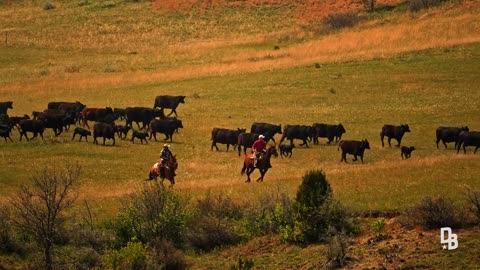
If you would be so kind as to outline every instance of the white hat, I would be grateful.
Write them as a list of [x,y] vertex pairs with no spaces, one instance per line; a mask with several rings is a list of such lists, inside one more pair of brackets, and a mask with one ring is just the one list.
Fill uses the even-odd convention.
[[259,135],[259,139],[264,139],[266,137],[263,135]]
[[164,144],[164,148],[165,147],[169,148],[171,146],[167,144]]

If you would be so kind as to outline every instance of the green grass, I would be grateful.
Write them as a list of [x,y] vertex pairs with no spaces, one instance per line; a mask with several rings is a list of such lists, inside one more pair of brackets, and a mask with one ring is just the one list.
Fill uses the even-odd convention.
[[[472,44],[458,47],[403,54],[392,58],[325,64],[319,69],[308,66],[234,75],[205,77],[158,83],[151,83],[82,90],[81,94],[72,89],[57,89],[32,97],[9,93],[3,99],[15,100],[12,116],[43,109],[51,100],[79,100],[91,107],[152,106],[154,96],[161,94],[179,94],[187,96],[186,103],[179,106],[178,113],[186,127],[173,137],[172,149],[180,161],[176,189],[202,196],[207,189],[226,190],[234,196],[244,200],[278,185],[288,188],[294,194],[302,175],[309,169],[321,169],[326,172],[337,197],[351,208],[360,211],[376,209],[385,210],[406,208],[426,195],[443,195],[462,200],[465,184],[478,190],[480,182],[476,176],[480,170],[478,154],[457,155],[451,144],[448,150],[436,149],[434,142],[435,128],[442,125],[451,126],[467,125],[473,130],[478,130],[478,106],[479,64],[480,44]],[[150,167],[155,161],[163,143],[150,141],[149,145],[141,145],[119,140],[115,147],[96,146],[91,143],[70,142],[71,130],[54,139],[51,130],[46,130],[46,141],[18,142],[18,133],[14,132],[14,143],[2,143],[1,180],[4,187],[0,192],[1,196],[7,196],[16,190],[20,184],[26,183],[32,169],[57,159],[64,161],[78,161],[84,168],[84,196],[92,200],[112,200],[142,184]],[[239,175],[242,159],[232,152],[225,153],[223,144],[220,152],[210,151],[210,132],[213,127],[248,128],[254,120],[281,124],[342,123],[347,129],[344,139],[369,139],[372,149],[365,153],[365,164],[355,164],[348,158],[349,164],[339,163],[340,155],[336,146],[327,146],[324,141],[307,149],[297,146],[291,159],[276,159],[263,184],[243,184],[244,178]],[[414,145],[417,149],[410,160],[401,161],[399,149],[380,146],[379,133],[383,124],[397,124],[408,123],[413,131],[405,135],[403,145]],[[108,186],[104,195],[98,190]]]

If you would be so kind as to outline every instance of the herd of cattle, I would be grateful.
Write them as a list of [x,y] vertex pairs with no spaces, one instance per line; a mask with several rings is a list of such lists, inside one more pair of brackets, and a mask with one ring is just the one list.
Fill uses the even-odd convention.
[[[22,116],[9,116],[7,113],[9,109],[13,109],[13,101],[0,102],[0,137],[11,140],[12,129],[17,129],[20,134],[20,142],[24,136],[27,141],[31,139],[26,135],[32,132],[33,138],[39,135],[43,140],[43,132],[47,129],[52,129],[55,136],[59,136],[64,131],[68,131],[71,125],[78,125],[74,130],[72,140],[79,134],[79,141],[93,135],[94,144],[98,144],[97,138],[103,138],[103,145],[107,139],[114,141],[111,145],[115,145],[115,135],[124,140],[131,129],[131,140],[133,144],[136,137],[142,144],[153,137],[157,141],[157,133],[165,134],[165,140],[172,141],[174,132],[183,127],[182,121],[176,118],[177,114],[176,109],[180,103],[185,103],[185,96],[172,96],[162,95],[155,98],[153,108],[143,107],[130,107],[123,109],[107,107],[103,108],[90,108],[79,102],[50,102],[45,110],[41,112],[32,112],[31,117],[26,114]],[[218,152],[217,143],[225,144],[228,152],[230,144],[237,149],[239,156],[247,151],[260,134],[264,135],[267,142],[271,140],[276,144],[274,137],[277,133],[282,135],[278,146],[281,156],[292,156],[292,150],[295,146],[293,140],[301,140],[301,146],[308,147],[308,142],[319,143],[319,138],[327,138],[327,144],[338,143],[338,149],[342,149],[342,156],[341,161],[346,161],[346,154],[354,155],[354,162],[359,156],[362,162],[365,150],[370,148],[368,140],[341,140],[342,136],[346,131],[342,124],[333,124],[315,123],[311,126],[305,125],[287,125],[282,129],[281,125],[266,123],[253,123],[249,132],[245,129],[237,129],[213,128],[211,135],[211,151],[214,146]],[[480,146],[480,132],[470,131],[468,127],[439,127],[436,131],[436,140],[437,148],[440,141],[447,147],[446,143],[454,142],[458,153],[462,146],[466,154],[465,146],[475,146],[474,154]],[[405,133],[410,132],[409,125],[384,125],[381,130],[380,135],[383,148],[385,136],[390,147],[392,138],[398,141],[396,147],[400,147],[402,139]],[[409,158],[415,148],[402,146],[401,151],[401,157]],[[125,125],[116,125],[115,120],[125,120]],[[92,135],[88,121],[95,122]],[[164,114],[165,109],[171,109],[169,116]],[[133,130],[133,122],[135,122],[139,130]],[[290,144],[281,144],[286,138]],[[175,117],[168,117],[174,113]]]
[[[32,133],[34,138],[40,135],[43,141],[43,134],[46,129],[52,129],[55,136],[59,136],[63,131],[68,131],[71,125],[78,125],[74,130],[72,140],[78,135],[80,136],[79,141],[84,137],[87,142],[87,137],[93,135],[94,143],[98,144],[97,138],[103,138],[103,145],[107,139],[114,141],[111,145],[115,145],[115,135],[122,139],[126,138],[129,131],[132,130],[131,140],[134,144],[135,137],[136,138],[147,143],[147,137],[153,138],[157,141],[156,133],[161,133],[166,136],[165,140],[173,141],[173,133],[183,126],[182,121],[176,118],[169,117],[173,112],[176,116],[176,108],[180,103],[184,103],[185,96],[168,96],[164,95],[155,97],[154,108],[140,107],[129,107],[124,109],[107,107],[103,108],[90,108],[80,102],[49,102],[46,109],[43,112],[33,111],[31,117],[25,113],[23,116],[9,116],[7,113],[9,109],[13,109],[13,101],[0,102],[0,137],[4,137],[6,142],[11,139],[12,130],[17,129],[20,134],[20,142],[24,137],[29,141],[28,133]],[[126,125],[116,125],[115,120],[126,120]],[[164,109],[172,109],[171,113],[167,117],[164,113]],[[93,134],[90,130],[89,121],[95,122],[93,129]],[[133,122],[135,122],[139,130],[133,130]],[[145,129],[150,132],[141,131]]]
[[[212,151],[214,146],[218,150],[217,143],[226,144],[227,152],[230,145],[237,148],[239,157],[241,155],[242,149],[246,156],[246,149],[250,147],[260,134],[264,135],[267,142],[271,140],[276,144],[274,137],[276,133],[282,135],[278,146],[281,156],[292,157],[292,150],[295,146],[293,140],[295,139],[303,141],[300,145],[308,147],[308,142],[319,143],[319,138],[326,138],[329,145],[333,142],[338,143],[338,149],[342,149],[342,154],[341,161],[346,161],[346,154],[354,155],[353,161],[357,161],[357,157],[360,157],[362,163],[365,150],[370,149],[370,145],[367,139],[361,140],[341,140],[342,136],[346,131],[342,124],[337,125],[333,124],[315,123],[311,126],[303,125],[285,125],[282,131],[282,126],[268,123],[253,123],[249,134],[245,129],[237,128],[236,130],[220,128],[213,128],[211,138],[212,142],[211,147]],[[475,146],[474,154],[480,146],[480,132],[470,131],[467,126],[464,127],[438,127],[436,131],[436,142],[437,148],[440,141],[447,147],[447,143],[454,142],[458,153],[462,145],[466,154],[465,146]],[[387,137],[389,146],[391,147],[391,139],[397,140],[397,147],[400,147],[402,139],[405,133],[410,132],[409,125],[384,125],[381,130],[380,135],[383,148],[384,146],[384,138]],[[410,158],[412,152],[416,148],[413,146],[407,147],[402,145],[401,150],[401,158]],[[289,140],[290,144],[281,144],[285,139]]]

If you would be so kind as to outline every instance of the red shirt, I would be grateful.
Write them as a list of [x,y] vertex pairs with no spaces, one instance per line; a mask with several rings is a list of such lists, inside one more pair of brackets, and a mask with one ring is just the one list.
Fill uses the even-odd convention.
[[255,151],[260,151],[266,148],[266,142],[260,139],[259,139],[257,140],[256,140],[252,146],[252,150]]

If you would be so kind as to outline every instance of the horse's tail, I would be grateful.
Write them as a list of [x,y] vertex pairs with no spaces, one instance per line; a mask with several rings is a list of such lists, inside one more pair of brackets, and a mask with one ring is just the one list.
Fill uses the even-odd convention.
[[246,171],[246,165],[244,161],[243,167],[241,171],[241,175],[244,175]]

